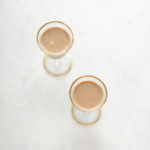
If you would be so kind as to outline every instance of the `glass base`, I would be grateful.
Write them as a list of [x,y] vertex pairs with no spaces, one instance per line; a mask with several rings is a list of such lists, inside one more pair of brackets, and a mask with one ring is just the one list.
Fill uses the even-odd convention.
[[72,67],[72,61],[71,56],[67,54],[67,55],[64,56],[64,57],[57,59],[53,59],[47,56],[44,57],[43,62],[43,66],[47,73],[54,76],[60,76],[64,75],[70,71]]
[[83,112],[79,110],[73,106],[72,107],[72,116],[75,121],[79,124],[82,125],[91,125],[96,123],[100,118],[101,114],[101,110],[98,110],[94,112]]

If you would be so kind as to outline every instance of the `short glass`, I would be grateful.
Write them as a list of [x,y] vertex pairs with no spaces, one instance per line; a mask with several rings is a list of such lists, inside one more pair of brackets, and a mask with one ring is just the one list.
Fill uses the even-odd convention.
[[[70,71],[72,67],[72,60],[70,55],[66,53],[71,49],[71,48],[73,44],[74,40],[73,32],[72,31],[70,27],[64,23],[59,21],[51,21],[46,23],[38,30],[37,35],[37,42],[38,46],[46,55],[43,60],[43,66],[47,73],[51,75],[58,76],[64,75]],[[40,42],[42,34],[48,29],[52,28],[56,27],[57,27],[62,29],[66,31],[68,34],[70,38],[70,42],[69,46],[68,46],[60,52],[58,53],[50,52],[44,47],[43,47],[41,42]]]
[[[78,123],[82,125],[91,125],[97,122],[99,119],[101,115],[101,109],[104,104],[105,104],[107,97],[107,89],[104,83],[103,82],[103,81],[96,77],[91,75],[84,75],[86,76],[82,76],[76,79],[71,85],[69,93],[70,98],[73,105],[71,110],[73,119]],[[83,81],[90,81],[94,82],[102,89],[103,93],[103,97],[101,101],[103,101],[98,106],[93,109],[88,110],[83,108],[84,107],[81,107],[74,102],[73,98],[73,94],[76,86],[80,84],[81,82],[85,82]]]

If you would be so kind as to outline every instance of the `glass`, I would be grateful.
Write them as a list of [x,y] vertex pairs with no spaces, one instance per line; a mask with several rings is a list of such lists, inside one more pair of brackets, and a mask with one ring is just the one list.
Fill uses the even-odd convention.
[[[47,73],[51,75],[58,76],[64,75],[64,74],[68,73],[71,69],[72,65],[72,61],[71,56],[66,53],[71,49],[74,39],[73,33],[69,26],[62,22],[58,21],[51,21],[46,23],[38,30],[37,35],[37,43],[39,47],[46,55],[43,60],[43,66]],[[68,46],[64,49],[61,51],[57,53],[52,52],[48,51],[45,47],[44,48],[41,42],[40,42],[42,34],[48,29],[53,28],[55,28],[54,27],[62,29],[68,33],[70,40],[69,46]]]
[[[84,75],[86,76],[82,76],[76,79],[72,84],[70,88],[70,89],[69,93],[72,104],[73,104],[72,108],[71,112],[72,110],[72,116],[74,120],[78,123],[82,125],[91,125],[97,122],[99,119],[101,115],[101,109],[104,104],[105,104],[107,97],[107,89],[104,83],[98,78],[94,76],[90,75]],[[88,110],[83,108],[83,106],[81,107],[74,102],[73,98],[73,94],[76,87],[78,85],[82,82],[84,81],[91,81],[95,83],[102,89],[103,95],[102,99],[101,100],[100,105],[98,105],[98,106]]]

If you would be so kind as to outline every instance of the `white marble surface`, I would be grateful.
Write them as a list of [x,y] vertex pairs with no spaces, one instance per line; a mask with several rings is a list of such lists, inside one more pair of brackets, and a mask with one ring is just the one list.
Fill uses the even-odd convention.
[[[150,150],[150,66],[150,4],[149,0],[128,0],[124,1],[118,0],[88,0],[84,1],[76,0],[1,0],[0,3],[0,150],[143,150]],[[44,70],[42,66],[43,53],[38,48],[35,40],[37,29],[44,23],[53,20],[58,20],[63,21],[72,27],[75,37],[75,41],[73,47],[70,52],[73,58],[73,67],[71,72],[64,77],[56,78],[49,76]],[[76,77],[86,74],[92,74],[98,76],[106,83],[109,94],[108,100],[102,111],[102,117],[98,123],[89,127],[84,127],[77,124],[72,120],[70,112],[71,104],[68,94],[68,90],[71,83]]]

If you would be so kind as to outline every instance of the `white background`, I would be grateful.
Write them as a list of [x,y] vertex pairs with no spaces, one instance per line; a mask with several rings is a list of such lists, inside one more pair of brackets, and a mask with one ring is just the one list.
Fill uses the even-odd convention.
[[[150,51],[150,5],[149,0],[0,0],[0,150],[143,150],[150,150]],[[75,41],[73,46],[69,53],[73,56],[73,67],[70,73],[63,77],[57,78],[49,76],[43,69],[42,62],[44,54],[38,48],[36,42],[36,32],[45,22],[55,20],[63,21],[71,27],[74,33]],[[76,124],[70,115],[71,103],[68,94],[69,87],[73,80],[81,75],[89,74],[96,75],[104,81],[108,89],[109,96],[107,101],[102,110],[102,116],[99,122],[92,126],[86,127]]]

